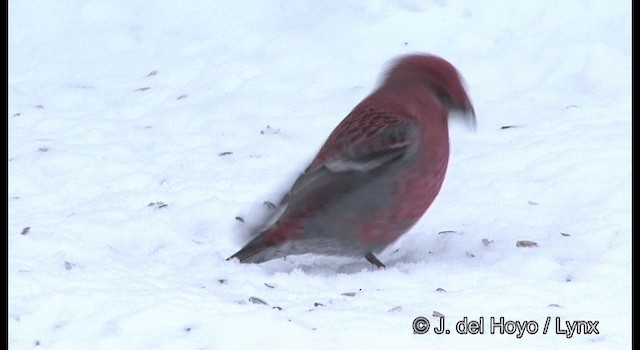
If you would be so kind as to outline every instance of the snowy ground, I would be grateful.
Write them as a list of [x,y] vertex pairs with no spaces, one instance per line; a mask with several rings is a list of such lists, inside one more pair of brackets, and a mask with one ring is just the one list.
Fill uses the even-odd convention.
[[[512,348],[527,349],[572,348],[622,349],[631,347],[631,1],[351,1],[189,1],[9,0],[8,206],[9,349],[257,349],[342,348],[351,345],[366,349]],[[476,134],[454,125],[451,131],[452,157],[443,190],[431,209],[414,228],[379,256],[389,268],[377,271],[364,260],[301,255],[256,266],[224,260],[246,242],[245,230],[264,209],[261,202],[278,200],[277,194],[301,171],[339,121],[371,90],[389,59],[406,52],[432,52],[450,60],[464,75],[480,122]],[[490,317],[537,322],[537,334],[490,334]],[[597,321],[598,334],[557,334],[556,317],[563,321]],[[454,325],[465,316],[474,321],[484,317],[484,335],[458,334]],[[422,315],[433,327],[424,335],[413,334],[412,321]],[[451,335],[432,333],[443,313]],[[515,247],[519,240],[535,241],[538,247]],[[548,316],[551,321],[547,334],[541,334]]]

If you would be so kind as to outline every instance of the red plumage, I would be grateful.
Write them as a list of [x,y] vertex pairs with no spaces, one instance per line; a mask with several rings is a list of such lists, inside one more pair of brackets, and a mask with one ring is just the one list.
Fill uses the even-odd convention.
[[380,251],[410,229],[426,211],[439,193],[446,172],[449,156],[448,116],[451,110],[462,111],[475,128],[475,114],[457,70],[448,62],[436,56],[415,54],[401,57],[395,61],[379,87],[352,110],[330,135],[313,160],[279,204],[277,213],[253,240],[228,259],[237,258],[242,262],[258,263],[292,254],[314,253],[335,255],[362,256],[378,266],[384,266],[372,253]]

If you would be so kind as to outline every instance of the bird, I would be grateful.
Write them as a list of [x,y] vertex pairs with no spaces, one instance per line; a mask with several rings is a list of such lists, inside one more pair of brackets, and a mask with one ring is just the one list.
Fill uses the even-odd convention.
[[430,207],[439,193],[444,180],[450,154],[448,120],[454,118],[461,118],[475,130],[476,124],[475,112],[466,90],[462,76],[450,62],[436,55],[423,53],[413,53],[400,56],[393,60],[375,90],[355,106],[331,133],[314,158],[278,203],[276,210],[256,231],[257,235],[227,260],[237,259],[242,263],[260,263],[287,256],[311,253],[323,255],[362,257],[379,268],[387,266],[375,256],[411,229]]

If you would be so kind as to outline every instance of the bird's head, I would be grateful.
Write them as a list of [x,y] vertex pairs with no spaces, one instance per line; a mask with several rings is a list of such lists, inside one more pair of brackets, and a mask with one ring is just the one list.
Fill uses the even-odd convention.
[[475,112],[465,89],[462,78],[454,66],[447,61],[434,55],[414,54],[403,56],[394,61],[386,76],[384,84],[395,86],[424,86],[438,97],[439,101],[449,110],[451,117],[462,117],[465,122],[469,123],[475,131],[476,125]]

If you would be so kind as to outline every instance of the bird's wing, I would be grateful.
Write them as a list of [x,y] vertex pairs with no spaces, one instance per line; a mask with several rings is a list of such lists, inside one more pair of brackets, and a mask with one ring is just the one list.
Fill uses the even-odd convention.
[[418,127],[408,119],[386,114],[370,115],[363,123],[347,123],[344,128],[337,127],[336,135],[331,135],[327,143],[320,152],[324,158],[319,162],[312,162],[311,166],[298,178],[290,190],[282,200],[281,204],[290,207],[322,205],[334,194],[348,192],[365,183],[386,169],[388,165],[401,159],[410,153],[415,151],[418,140]]

